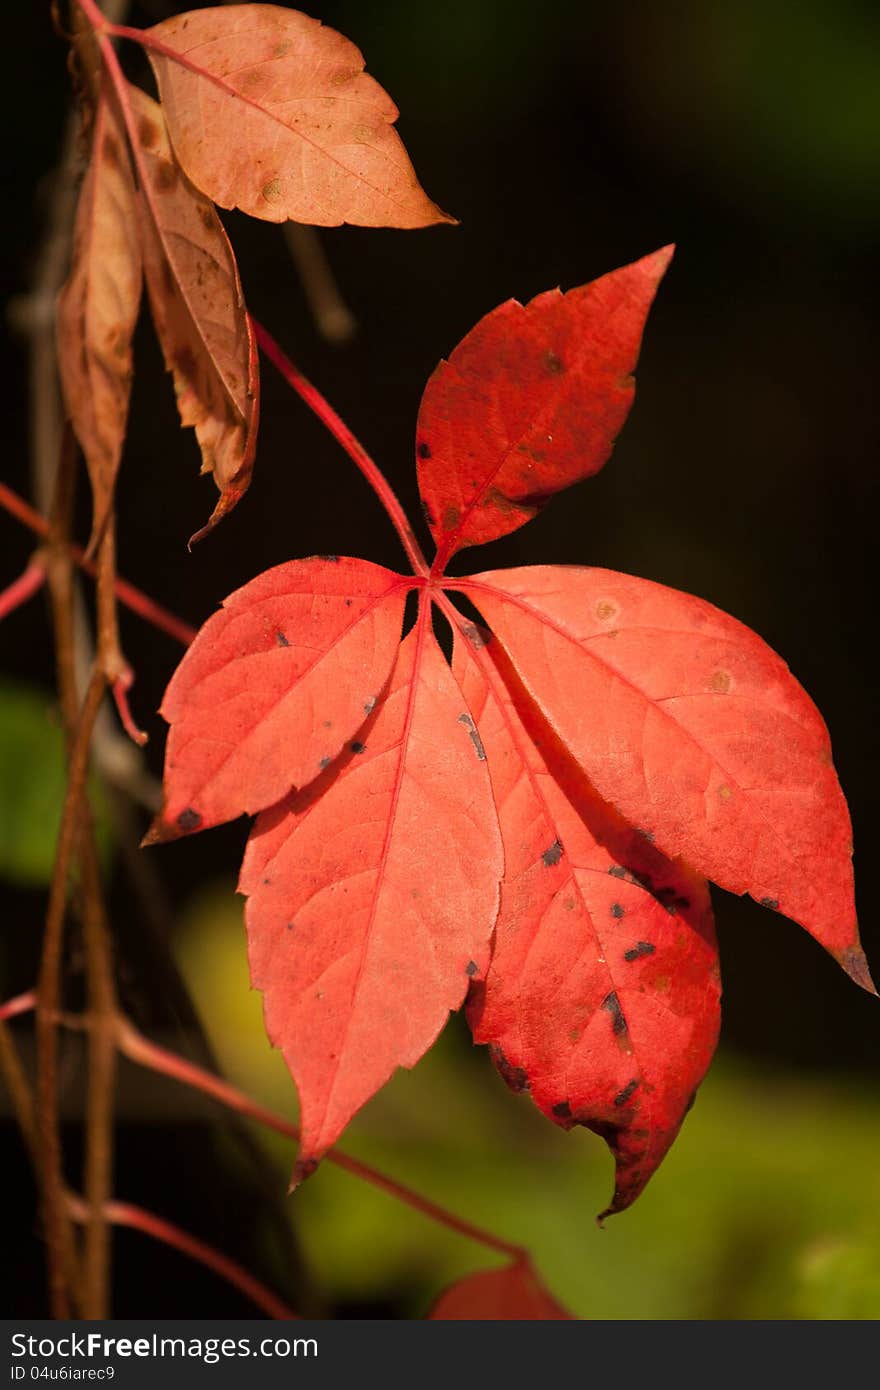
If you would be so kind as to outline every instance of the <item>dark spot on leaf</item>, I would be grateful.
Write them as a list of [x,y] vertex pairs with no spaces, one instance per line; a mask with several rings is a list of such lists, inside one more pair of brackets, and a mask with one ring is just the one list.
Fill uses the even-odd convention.
[[327,729],[332,728],[332,720],[323,720],[323,727]]
[[198,812],[191,808],[187,808],[177,816],[177,825],[185,832],[193,831],[199,828],[202,823],[202,817]]
[[199,204],[198,209],[200,218],[205,228],[209,232],[213,232],[215,228],[213,209],[209,205]]
[[369,697],[364,703],[363,707],[365,715],[369,715],[375,707],[376,703],[375,697]]
[[112,167],[122,167],[122,162],[121,153],[118,141],[113,134],[109,132],[105,134],[102,147],[102,154],[106,163]]
[[552,1106],[552,1114],[558,1118],[570,1118],[572,1113],[569,1101],[563,1101]]
[[760,905],[771,910],[778,910],[779,906],[779,900],[771,897],[762,897],[760,900]]
[[620,903],[615,902],[611,907],[610,911],[612,916],[617,919],[622,918],[625,914],[625,910]]
[[458,508],[454,506],[449,506],[444,510],[443,523],[443,530],[453,530],[458,524],[460,520],[460,512]]
[[430,528],[434,528],[436,524],[436,520],[427,502],[422,499],[421,506],[423,515],[427,524]]
[[630,962],[654,953],[656,948],[652,943],[641,941],[624,953],[624,959]]
[[193,380],[197,373],[197,366],[195,358],[192,352],[189,348],[184,347],[175,353],[173,360],[175,370],[189,381]]
[[491,640],[491,635],[488,631],[473,623],[461,624],[461,629],[462,634],[471,644],[474,648],[479,649],[488,645]]
[[613,865],[609,867],[608,872],[611,876],[622,879],[625,879],[627,875],[626,869],[618,865]]
[[350,598],[346,598],[345,601],[345,606],[347,607],[351,607],[353,602],[354,601]]
[[264,886],[269,886],[272,880],[268,877],[264,877],[262,881]]
[[636,880],[651,893],[670,915],[676,915],[679,910],[687,910],[691,905],[689,899],[679,894],[674,886],[668,886],[655,888],[649,876],[644,876]]
[[544,865],[548,867],[554,866],[559,863],[563,852],[563,847],[560,841],[556,840],[550,847],[544,851],[541,857]]
[[155,123],[143,116],[138,123],[138,133],[141,143],[146,146],[152,146],[158,141],[159,131]]
[[614,1098],[614,1102],[615,1107],[623,1107],[629,1100],[640,1083],[637,1078],[633,1078]]
[[486,760],[486,753],[480,736],[469,713],[465,712],[458,716],[458,722],[464,725],[468,730],[469,736],[475,748],[477,755],[480,760]]
[[321,771],[325,770],[329,766],[331,761],[330,757],[325,756],[321,758],[319,762],[319,767]]
[[366,748],[365,744],[356,740],[350,744],[351,751],[356,754],[359,754],[364,752]]
[[472,960],[470,960],[465,968],[465,973],[470,977],[472,977],[478,973],[479,969],[477,963]]
[[294,923],[290,921],[286,923],[286,930],[290,931],[294,931]]
[[637,833],[650,843],[654,842],[655,837],[653,832],[639,827],[637,827]]
[[544,357],[544,364],[548,372],[553,375],[558,375],[563,373],[565,369],[562,361],[555,353],[548,351]]
[[284,633],[279,630],[276,634],[276,641],[279,647],[289,648],[290,644]]
[[168,191],[176,185],[178,177],[176,167],[169,162],[163,162],[159,167],[156,177],[156,183],[158,188],[163,191]]
[[601,1008],[610,1014],[612,1018],[613,1030],[616,1035],[622,1035],[629,1030],[616,992],[611,992],[602,1001]]
[[514,1066],[509,1063],[500,1047],[495,1044],[489,1044],[489,1050],[490,1056],[499,1073],[509,1088],[515,1092],[520,1093],[530,1089],[527,1075],[523,1068]]
[[420,459],[431,459],[432,453],[429,444],[424,440],[417,443],[417,454]]

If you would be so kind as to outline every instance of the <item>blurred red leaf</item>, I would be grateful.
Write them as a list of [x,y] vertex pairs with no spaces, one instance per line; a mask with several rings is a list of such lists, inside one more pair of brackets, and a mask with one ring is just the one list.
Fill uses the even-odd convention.
[[562,1308],[543,1287],[529,1264],[524,1261],[495,1270],[477,1272],[454,1283],[438,1299],[429,1315],[431,1320],[573,1320],[572,1315]]
[[511,299],[486,315],[434,372],[426,387],[417,424],[417,464],[419,485],[428,523],[438,548],[437,567],[441,569],[460,548],[501,538],[526,523],[556,492],[601,470],[628,415],[634,394],[633,378],[646,317],[674,248],[668,247],[563,295],[558,289],[541,294],[524,306]]
[[223,208],[237,207],[255,217],[277,222],[289,219],[320,225],[351,224],[411,228],[452,220],[424,194],[394,125],[399,111],[383,88],[363,71],[365,61],[356,46],[339,33],[296,11],[264,3],[197,9],[170,18],[147,31],[151,58],[177,157],[193,183]]

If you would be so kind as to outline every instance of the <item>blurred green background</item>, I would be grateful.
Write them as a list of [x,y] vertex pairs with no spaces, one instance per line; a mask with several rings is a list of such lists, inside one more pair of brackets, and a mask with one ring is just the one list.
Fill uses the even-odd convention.
[[[280,230],[228,216],[248,302],[375,454],[408,506],[417,511],[411,447],[419,398],[427,375],[479,316],[505,298],[578,284],[672,239],[679,249],[647,330],[635,410],[605,471],[479,558],[479,567],[547,561],[605,564],[700,594],[752,625],[782,653],[824,712],[853,814],[860,912],[869,959],[880,969],[876,859],[878,762],[872,650],[876,625],[877,326],[874,300],[880,215],[880,11],[856,0],[600,5],[587,0],[450,0],[444,5],[336,0],[305,7],[355,40],[402,110],[400,128],[426,189],[463,224],[414,234],[337,229],[321,238],[359,331],[344,348],[320,340]],[[803,932],[748,902],[716,894],[726,1002],[721,1052],[676,1145],[634,1210],[594,1227],[611,1185],[611,1162],[596,1136],[557,1131],[501,1084],[458,1020],[414,1072],[400,1074],[353,1122],[344,1146],[461,1213],[531,1247],[551,1290],[582,1318],[874,1318],[880,1315],[880,1015]],[[250,1137],[191,1096],[127,1068],[121,1076],[119,1195],[152,1206],[246,1262],[302,1309],[348,1316],[420,1316],[447,1280],[487,1262],[487,1253],[326,1165],[290,1202],[283,1195],[291,1145]],[[261,441],[253,487],[235,515],[190,556],[184,543],[214,503],[190,438],[182,435],[151,331],[144,324],[120,497],[121,571],[193,624],[202,621],[228,591],[265,567],[293,556],[330,550],[400,564],[393,532],[337,447],[266,367]],[[258,997],[248,992],[240,904],[232,889],[246,831],[243,823],[138,856],[133,850],[143,817],[107,797],[102,821],[126,1005],[148,1033],[207,1062],[211,1046],[230,1077],[292,1116],[295,1091],[262,1035]],[[60,773],[48,627],[40,599],[0,625],[0,865],[4,904],[0,970],[4,995],[27,987],[34,976]],[[68,97],[64,50],[39,2],[11,20],[16,59],[4,89],[17,154],[3,168],[8,293],[20,296],[31,279]],[[126,1233],[117,1240],[116,1312],[121,1316],[249,1313],[249,1306],[179,1257]],[[164,726],[154,714],[179,650],[129,616],[123,634],[138,675],[134,712],[150,733],[149,766],[160,771]],[[17,1271],[11,1311],[40,1308],[43,1279],[31,1205],[19,1202],[7,1228]],[[24,410],[7,412],[4,478],[28,491]],[[2,516],[3,584],[24,566],[31,542]],[[7,330],[3,365],[13,403],[27,396],[23,345]],[[25,1164],[4,1131],[5,1191],[30,1190]],[[160,0],[131,6],[130,22],[149,24],[174,8]],[[74,1038],[64,1053],[73,1112],[81,1058]],[[75,999],[82,964],[71,950],[68,990]],[[133,77],[150,82],[136,53],[127,57]]]

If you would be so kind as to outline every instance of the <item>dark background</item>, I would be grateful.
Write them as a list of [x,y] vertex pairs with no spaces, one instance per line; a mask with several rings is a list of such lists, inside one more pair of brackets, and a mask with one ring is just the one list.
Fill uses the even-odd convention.
[[[627,571],[699,594],[751,625],[783,655],[825,715],[854,822],[859,907],[868,959],[880,968],[875,852],[878,772],[873,680],[877,341],[872,301],[880,211],[877,7],[866,0],[600,5],[588,1],[448,0],[444,3],[321,1],[307,10],[352,38],[403,111],[399,127],[426,190],[462,224],[414,233],[340,228],[320,235],[360,330],[351,345],[336,348],[319,338],[279,228],[228,215],[249,306],[332,402],[380,463],[409,510],[418,516],[412,444],[420,393],[431,370],[481,315],[504,299],[579,284],[672,240],[679,247],[647,329],[634,411],[607,468],[473,561],[479,568],[541,562],[589,563]],[[272,563],[327,550],[400,566],[399,545],[377,502],[334,442],[266,364],[260,442],[252,489],[231,517],[190,555],[185,542],[214,505],[213,483],[199,479],[195,439],[181,432],[150,325],[140,325],[132,416],[119,493],[120,572],[195,625],[229,592]],[[715,895],[725,983],[724,1054],[815,1074],[854,1075],[873,1088],[880,1048],[878,1009],[798,927],[721,892]],[[7,128],[4,201],[9,293],[27,290],[69,96],[64,51],[40,2],[5,17]],[[239,1220],[203,1172],[226,1153],[203,1124],[146,1139],[123,1128],[119,1168],[128,1194],[157,1201],[192,1229],[223,1219],[225,1247],[252,1259],[257,1160],[241,1179],[246,1219]],[[172,1257],[123,1236],[127,1276],[116,1301],[120,1316],[151,1313],[244,1311],[244,1305],[189,1266],[184,1311]],[[171,641],[126,614],[124,644],[137,672],[134,713],[151,734],[149,758],[159,772],[164,734],[154,711],[179,653]],[[173,905],[236,862],[246,831],[241,823],[162,850],[159,871]],[[27,493],[26,361],[20,341],[5,337],[4,479]],[[51,682],[49,631],[38,601],[0,627],[2,670],[22,678]],[[40,894],[9,890],[4,925],[14,940],[8,990],[27,987],[34,967]],[[113,886],[134,978],[160,979],[161,950],[139,942],[136,902],[122,873]],[[31,1214],[22,1203],[15,1312],[37,1311],[41,1273]],[[32,542],[13,520],[0,516],[3,585],[22,569]],[[132,6],[130,23],[148,24],[172,11],[161,2]],[[166,1019],[151,1018],[146,985],[141,1002],[145,1023],[186,1019],[169,986]],[[168,1204],[169,1145],[173,1146],[177,1193]],[[26,1181],[11,1157],[8,1184]]]

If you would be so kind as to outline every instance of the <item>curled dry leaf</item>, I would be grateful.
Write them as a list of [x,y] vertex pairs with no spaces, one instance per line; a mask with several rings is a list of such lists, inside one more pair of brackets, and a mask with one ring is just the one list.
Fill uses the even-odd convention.
[[136,224],[136,195],[124,128],[106,89],[100,96],[94,120],[91,154],[76,209],[71,270],[59,297],[57,312],[58,361],[66,410],[85,457],[93,494],[93,537],[99,532],[111,504],[126,430],[132,374],[132,338],[139,311],[142,277],[140,248],[133,230]]
[[667,247],[565,294],[555,289],[539,295],[525,306],[511,299],[486,315],[434,372],[423,395],[417,427],[418,480],[426,517],[438,549],[437,570],[460,548],[497,539],[521,527],[558,491],[599,471],[607,460],[633,401],[635,368],[647,315],[674,248]]
[[213,204],[194,188],[176,162],[169,143],[161,107],[138,88],[129,85],[128,92],[136,136],[135,157],[141,178],[140,219],[145,273],[154,322],[167,367],[173,378],[182,425],[194,427],[202,455],[202,472],[212,473],[221,495],[207,526],[192,539],[199,539],[237,503],[249,486],[256,443],[259,395],[256,346],[245,306],[234,254]]
[[301,1107],[301,1144],[294,1182],[309,1174],[354,1114],[399,1066],[412,1067],[439,1035],[450,1010],[459,1009],[471,980],[486,970],[502,869],[502,852],[486,764],[459,689],[431,631],[429,608],[424,604],[415,628],[404,641],[385,697],[338,762],[317,783],[259,817],[246,852],[239,887],[248,897],[246,920],[252,983],[263,992],[267,1031],[273,1044],[281,1048],[297,1084]]
[[477,1272],[454,1283],[438,1299],[429,1315],[431,1320],[572,1320],[572,1316],[548,1293],[527,1261],[521,1261],[500,1269]]
[[707,884],[684,866],[670,863],[596,795],[523,694],[496,644],[456,634],[453,667],[485,745],[505,852],[505,874],[490,970],[472,992],[467,1011],[475,1041],[488,1045],[501,1075],[514,1091],[528,1091],[546,1116],[565,1129],[584,1124],[607,1140],[616,1162],[615,1192],[605,1216],[625,1209],[640,1193],[672,1144],[712,1057],[720,1024],[720,974]]
[[160,712],[171,725],[166,753],[165,804],[148,838],[152,841],[169,839],[246,814],[254,814],[315,779],[357,731],[382,692],[394,663],[402,627],[406,582],[402,577],[365,561],[324,557],[276,566],[229,596],[196,637],[167,689]]
[[859,939],[854,907],[851,828],[847,807],[833,767],[828,733],[820,714],[782,660],[751,630],[702,600],[648,581],[600,569],[542,566],[478,574],[466,587],[509,656],[523,684],[571,756],[606,800],[669,857],[681,857],[723,888],[750,896],[802,924],[862,987],[873,990]]
[[364,70],[364,57],[348,39],[305,15],[273,5],[249,4],[200,9],[178,15],[148,29],[149,51],[177,157],[193,183],[218,204],[270,221],[294,220],[333,227],[344,222],[366,226],[416,227],[452,220],[430,200],[419,185],[404,146],[393,128],[398,112],[390,97]]

